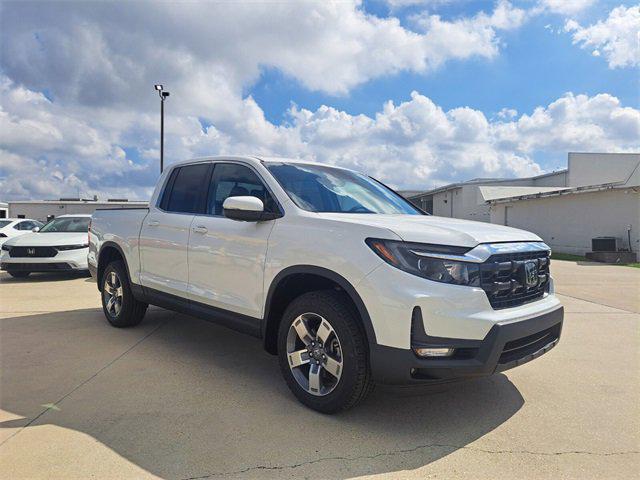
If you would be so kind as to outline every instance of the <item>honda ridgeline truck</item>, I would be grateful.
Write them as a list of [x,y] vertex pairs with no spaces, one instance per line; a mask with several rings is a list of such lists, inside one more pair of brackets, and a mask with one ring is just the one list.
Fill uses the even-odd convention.
[[549,273],[550,249],[536,234],[504,226],[427,215],[380,182],[351,170],[292,160],[249,157],[215,157],[172,164],[160,178],[147,209],[96,210],[90,225],[88,263],[101,295],[104,314],[113,327],[137,326],[150,304],[208,319],[261,339],[266,351],[278,356],[282,374],[293,394],[306,406],[328,414],[348,408],[362,401],[375,383],[397,385],[436,382],[495,374],[533,360],[558,344],[564,313]]

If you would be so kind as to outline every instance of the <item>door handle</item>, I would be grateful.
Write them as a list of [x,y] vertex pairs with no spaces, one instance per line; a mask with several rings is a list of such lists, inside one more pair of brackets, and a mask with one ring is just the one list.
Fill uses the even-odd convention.
[[205,226],[197,226],[193,228],[193,231],[197,233],[205,234],[209,231],[208,230]]
[[153,226],[157,226],[159,225],[159,221],[155,220],[151,220],[148,222],[148,226],[155,227]]

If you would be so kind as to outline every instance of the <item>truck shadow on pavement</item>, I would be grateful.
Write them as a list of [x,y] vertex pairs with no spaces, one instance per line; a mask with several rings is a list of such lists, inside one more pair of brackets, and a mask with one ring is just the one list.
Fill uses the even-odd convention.
[[[1,428],[25,427],[2,435],[0,449],[25,448],[24,461],[46,464],[65,461],[73,444],[51,441],[45,450],[31,450],[28,431],[41,425],[60,427],[86,433],[136,466],[162,478],[187,478],[312,476],[318,478],[348,478],[360,475],[393,472],[421,467],[464,447],[503,424],[521,408],[525,400],[505,375],[436,387],[412,389],[379,389],[357,408],[332,417],[308,410],[293,398],[281,377],[276,358],[262,351],[260,341],[194,318],[154,308],[140,326],[130,329],[111,329],[98,308],[0,319],[0,405],[13,419],[0,423]],[[84,474],[90,473],[91,459],[87,459]],[[79,436],[77,442],[86,442],[86,437]]]

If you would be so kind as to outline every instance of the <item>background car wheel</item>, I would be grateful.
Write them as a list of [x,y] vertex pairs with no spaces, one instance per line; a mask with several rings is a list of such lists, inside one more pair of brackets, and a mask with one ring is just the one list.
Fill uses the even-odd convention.
[[108,321],[115,327],[128,327],[137,325],[141,322],[145,314],[148,305],[135,299],[131,290],[126,269],[122,261],[114,261],[107,266],[104,272],[101,282],[101,294],[103,310]]
[[9,274],[10,275],[15,278],[24,278],[28,276],[32,272],[25,272],[23,271],[19,272],[15,271],[17,272],[8,272]]
[[366,338],[360,322],[342,293],[330,291],[318,291],[304,294],[293,301],[286,310],[281,321],[278,334],[278,352],[280,367],[287,384],[296,397],[306,406],[323,413],[333,413],[351,408],[363,400],[372,389],[367,353]]

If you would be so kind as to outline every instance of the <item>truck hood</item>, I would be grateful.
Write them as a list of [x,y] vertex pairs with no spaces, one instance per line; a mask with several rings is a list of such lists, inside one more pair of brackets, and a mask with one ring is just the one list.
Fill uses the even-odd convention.
[[387,229],[399,236],[403,241],[473,247],[481,243],[531,241],[541,241],[540,237],[530,232],[509,227],[488,223],[428,215],[399,215],[365,214],[318,213],[319,216],[336,221],[352,223]]
[[5,243],[12,246],[54,246],[75,245],[86,244],[89,235],[85,232],[77,233],[48,233],[29,233],[8,239]]

